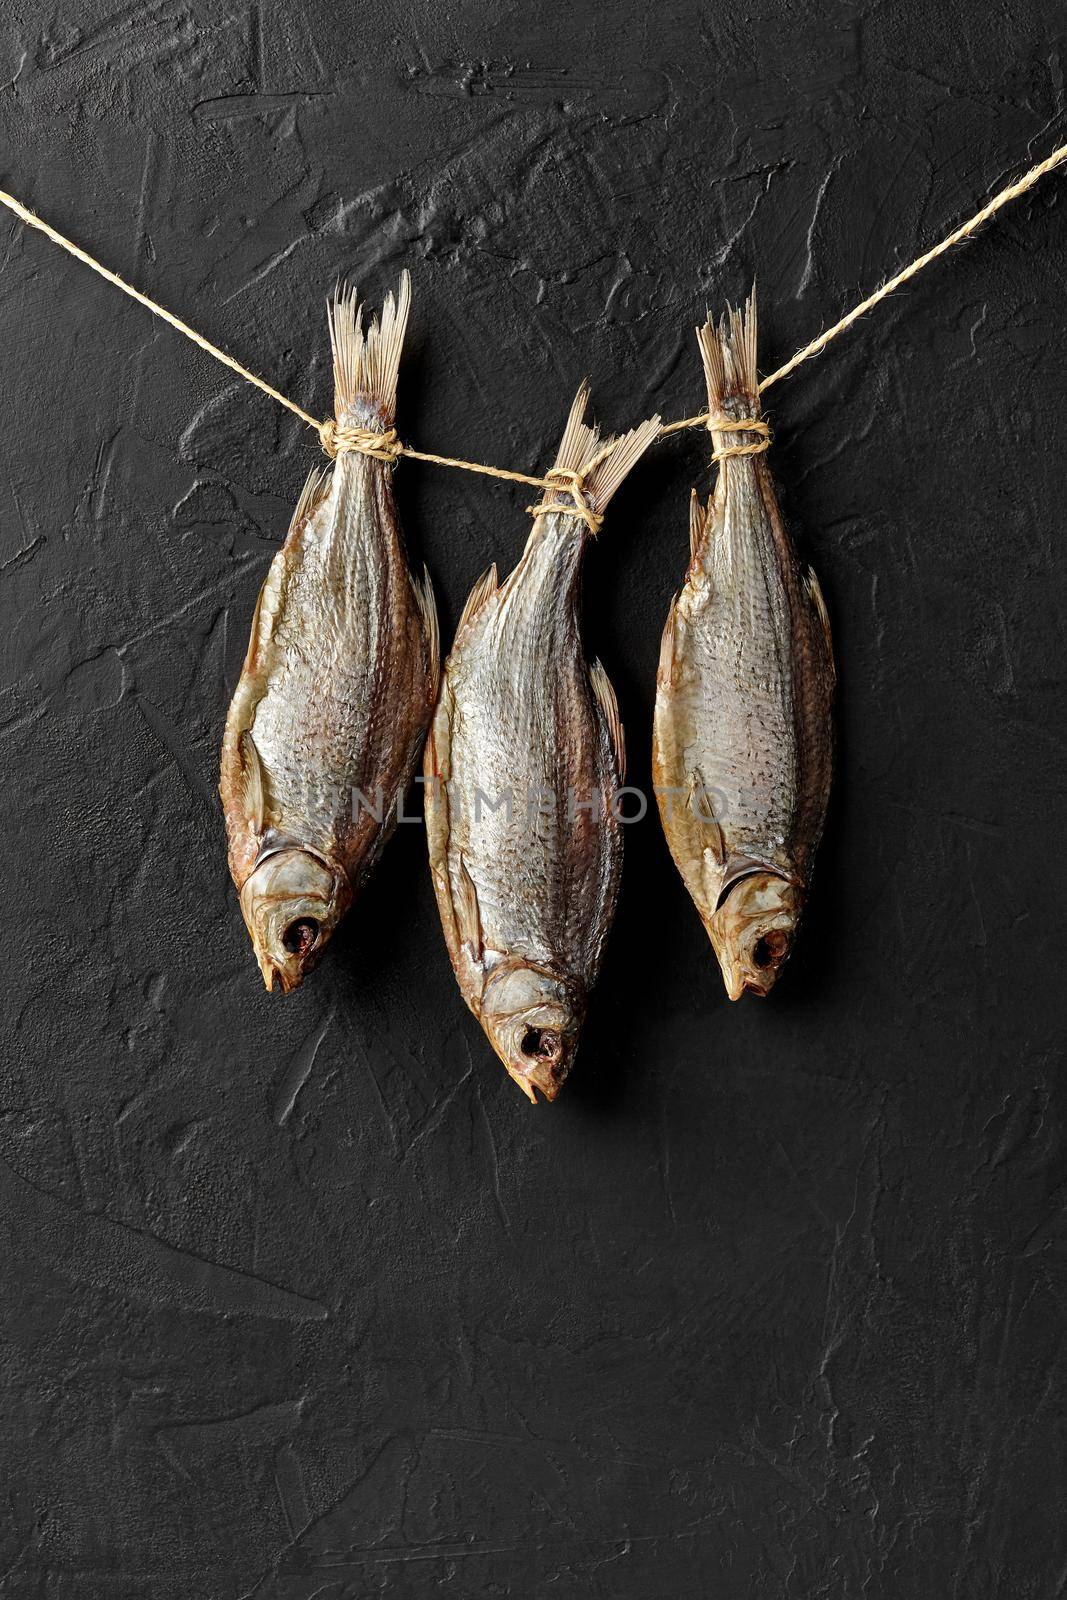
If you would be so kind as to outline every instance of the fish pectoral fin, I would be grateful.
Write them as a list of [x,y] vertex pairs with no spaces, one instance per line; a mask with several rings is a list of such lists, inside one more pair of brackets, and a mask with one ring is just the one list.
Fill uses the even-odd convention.
[[828,611],[822,591],[814,570],[810,566],[803,569],[802,576],[804,587],[820,625],[826,648],[826,657],[827,665],[832,676],[836,682],[832,636]]
[[252,830],[258,835],[263,831],[265,814],[265,790],[261,760],[250,732],[246,730],[240,735],[239,746],[241,759],[238,789],[241,809]]
[[475,583],[464,606],[456,631],[456,638],[489,598],[495,593],[498,587],[498,575],[495,561]]
[[615,762],[617,779],[620,784],[625,782],[626,761],[624,731],[619,712],[616,695],[605,668],[599,658],[594,658],[589,667],[590,683],[606,724]]
[[460,853],[457,873],[459,896],[453,895],[453,903],[460,942],[470,948],[476,961],[481,959],[483,947],[481,919],[477,891],[462,855]]
[[713,798],[699,769],[695,769],[690,775],[685,804],[701,826],[702,858],[706,863],[709,858],[714,862],[716,874],[721,873],[726,859],[726,845],[721,826],[714,811]]
[[421,580],[411,576],[411,582],[416,602],[422,619],[428,653],[432,702],[436,703],[440,680],[440,632],[435,597],[428,567],[424,566]]

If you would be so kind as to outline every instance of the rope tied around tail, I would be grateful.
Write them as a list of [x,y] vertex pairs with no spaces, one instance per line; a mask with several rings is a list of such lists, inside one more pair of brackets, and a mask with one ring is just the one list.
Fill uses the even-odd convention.
[[770,427],[766,421],[758,418],[742,419],[733,419],[725,416],[708,414],[706,426],[709,432],[728,433],[752,432],[759,436],[753,443],[723,446],[713,452],[712,461],[718,463],[728,459],[755,456],[766,452],[770,445]]
[[328,457],[333,460],[346,453],[358,453],[386,463],[395,463],[405,450],[394,427],[381,432],[355,425],[342,424],[329,417],[318,428],[321,445]]
[[592,535],[596,535],[602,525],[603,517],[593,510],[585,496],[585,483],[592,469],[604,457],[605,451],[578,470],[554,467],[546,472],[542,485],[549,490],[557,488],[571,495],[573,503],[558,502],[554,503],[545,502],[525,508],[529,515],[536,516],[552,514],[575,517],[585,522]]

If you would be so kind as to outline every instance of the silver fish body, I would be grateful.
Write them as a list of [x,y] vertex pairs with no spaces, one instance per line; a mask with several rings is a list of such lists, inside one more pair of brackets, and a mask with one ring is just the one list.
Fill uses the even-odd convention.
[[[589,530],[581,517],[550,508],[572,504],[567,493],[547,491],[521,560],[501,585],[493,566],[470,595],[446,667],[425,757],[427,827],[432,873],[448,949],[461,991],[510,1075],[530,1100],[555,1098],[572,1065],[590,990],[597,976],[618,893],[622,843],[615,796],[624,774],[623,737],[613,690],[601,663],[588,661],[580,637],[579,595],[582,552]],[[597,516],[659,428],[655,418],[624,437],[588,476],[581,502]],[[588,396],[583,386],[572,409],[554,470],[573,473],[603,449],[596,433],[582,422]]]
[[[311,968],[379,855],[416,765],[436,695],[438,663],[437,619],[428,575],[416,581],[409,572],[393,499],[390,463],[347,450],[326,471],[312,472],[299,501],[287,539],[272,564],[258,601],[243,671],[230,708],[223,745],[220,789],[228,832],[230,865],[264,981],[289,992]],[[388,295],[381,320],[364,333],[354,296],[339,292],[330,308],[338,424],[383,431],[392,427],[398,367],[410,301],[409,279],[403,274],[398,301]]]
[[769,991],[792,947],[825,818],[832,774],[834,665],[827,613],[815,575],[801,564],[782,520],[760,432],[737,425],[761,422],[756,369],[756,316],[754,295],[745,313],[698,330],[707,383],[715,451],[739,451],[722,459],[715,491],[705,510],[693,495],[690,562],[685,585],[672,604],[661,647],[654,725],[653,771],[661,817],[673,857],[709,933],[731,998]]

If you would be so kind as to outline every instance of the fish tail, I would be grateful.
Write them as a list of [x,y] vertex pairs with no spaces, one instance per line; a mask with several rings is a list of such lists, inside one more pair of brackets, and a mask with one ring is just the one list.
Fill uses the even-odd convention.
[[327,306],[334,366],[336,419],[340,422],[364,426],[392,426],[395,419],[397,381],[401,353],[410,309],[411,292],[410,275],[405,269],[401,274],[397,295],[387,293],[380,319],[374,317],[365,333],[363,327],[363,308],[353,287],[339,284]]
[[757,321],[756,292],[754,286],[742,311],[729,308],[717,326],[710,320],[696,330],[706,378],[709,411],[712,416],[723,414],[739,419],[758,416],[760,409],[757,364]]
[[573,402],[553,470],[564,472],[587,472],[583,487],[585,498],[596,515],[602,515],[609,501],[645,451],[654,441],[660,430],[660,416],[651,417],[622,436],[601,438],[598,428],[583,421],[589,398],[588,381],[583,381]]

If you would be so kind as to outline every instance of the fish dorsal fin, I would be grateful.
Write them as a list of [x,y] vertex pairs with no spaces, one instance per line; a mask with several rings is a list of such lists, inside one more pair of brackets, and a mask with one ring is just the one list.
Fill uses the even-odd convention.
[[265,791],[260,757],[250,732],[246,730],[240,735],[239,746],[240,757],[239,800],[242,811],[253,832],[258,835],[263,831],[265,812]]
[[498,576],[496,564],[494,562],[475,583],[464,606],[456,631],[457,637],[489,598],[496,592],[498,585]]
[[679,595],[675,594],[671,601],[661,640],[660,652],[657,673],[657,683],[666,689],[671,686],[673,670],[676,629],[676,618]]
[[802,573],[803,584],[818,619],[825,642],[827,664],[836,682],[836,671],[834,663],[833,644],[829,616],[824,597],[816,575],[811,567],[806,567]]
[[314,468],[306,480],[298,498],[288,531],[285,548],[275,556],[257,596],[243,668],[243,674],[255,673],[260,656],[271,642],[277,617],[283,607],[285,591],[293,568],[292,544],[298,544],[311,516],[328,494],[332,483],[332,468]]
[[702,506],[695,487],[691,492],[689,529],[691,561],[696,559],[706,520],[706,514]]
[[481,961],[483,941],[480,912],[477,890],[461,853],[458,862],[457,876],[459,894],[453,900],[460,942],[469,947],[476,961]]
[[620,784],[624,783],[626,765],[624,731],[619,712],[616,695],[605,668],[599,658],[594,658],[589,667],[590,680],[594,695],[605,720],[615,761],[617,779]]
[[440,679],[440,633],[435,599],[428,567],[424,566],[421,580],[411,576],[412,587],[422,620],[427,644],[431,683],[431,699],[436,703]]

